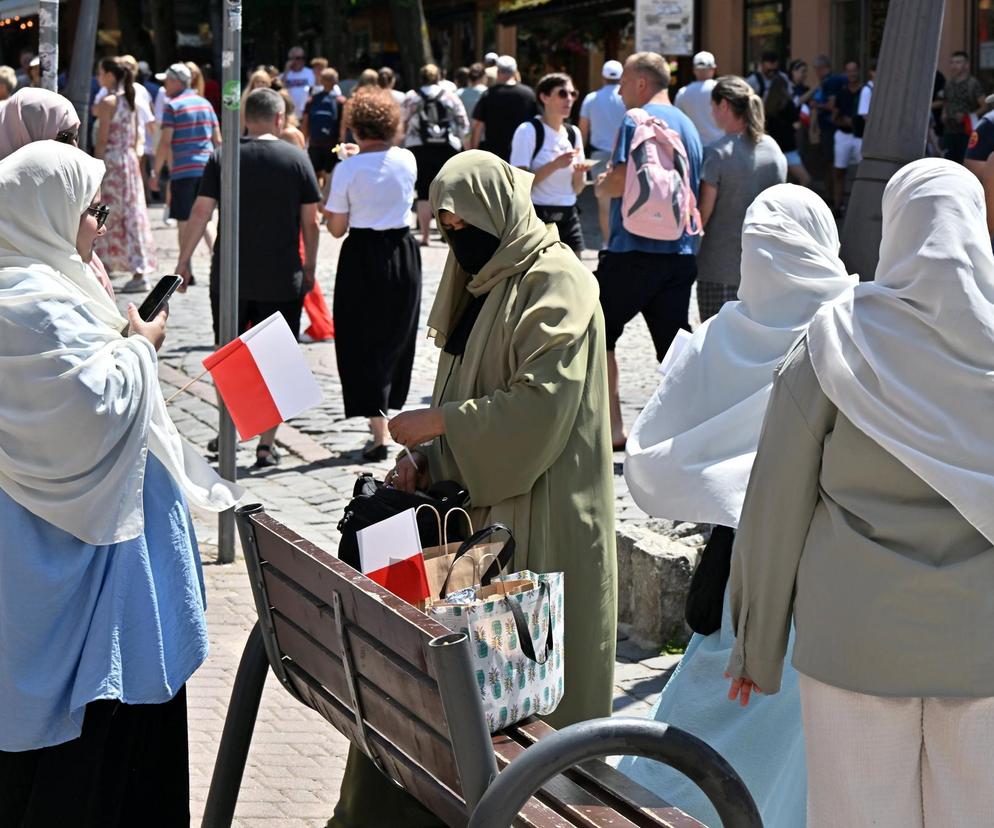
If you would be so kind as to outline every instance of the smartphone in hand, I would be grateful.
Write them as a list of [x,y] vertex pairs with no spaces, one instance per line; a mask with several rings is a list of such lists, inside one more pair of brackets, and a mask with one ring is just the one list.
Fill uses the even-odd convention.
[[[174,273],[162,277],[153,289],[138,308],[139,317],[144,321],[149,321],[155,318],[164,308],[173,294],[183,282],[182,278]],[[121,332],[123,336],[128,336],[130,329],[130,324],[124,327]]]

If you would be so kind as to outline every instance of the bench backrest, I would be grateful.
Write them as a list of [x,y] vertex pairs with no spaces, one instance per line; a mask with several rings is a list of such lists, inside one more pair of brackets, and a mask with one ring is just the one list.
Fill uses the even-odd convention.
[[388,775],[418,797],[424,805],[450,825],[466,824],[467,812],[450,732],[438,685],[439,660],[430,643],[452,632],[269,516],[259,507],[238,510],[238,524],[270,664],[283,685],[300,701],[318,712],[371,758]]

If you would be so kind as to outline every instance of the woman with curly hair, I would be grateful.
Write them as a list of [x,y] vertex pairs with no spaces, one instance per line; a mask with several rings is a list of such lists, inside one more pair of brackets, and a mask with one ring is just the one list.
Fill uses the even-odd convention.
[[415,336],[420,312],[421,264],[419,248],[409,230],[410,207],[414,199],[417,167],[413,153],[393,145],[400,121],[399,107],[386,92],[357,93],[351,100],[351,127],[358,143],[345,145],[349,156],[336,167],[327,206],[329,230],[336,239],[348,234],[340,252],[333,303],[337,362],[342,385],[346,417],[368,417],[373,441],[363,452],[363,460],[378,461],[387,459],[387,421],[381,412],[402,409],[408,393],[415,350]]

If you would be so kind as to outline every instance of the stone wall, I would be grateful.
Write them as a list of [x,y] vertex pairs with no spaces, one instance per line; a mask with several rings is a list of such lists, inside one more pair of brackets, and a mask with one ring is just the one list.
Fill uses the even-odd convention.
[[617,533],[617,545],[619,588],[619,627],[630,639],[647,648],[660,649],[666,645],[685,645],[692,633],[684,619],[685,602],[691,578],[705,540],[706,526],[653,519],[638,523],[628,522],[620,524]]

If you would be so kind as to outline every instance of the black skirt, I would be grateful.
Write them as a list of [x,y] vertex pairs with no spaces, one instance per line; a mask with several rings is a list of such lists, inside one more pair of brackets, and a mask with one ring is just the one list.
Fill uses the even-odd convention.
[[128,705],[115,700],[94,701],[86,706],[80,738],[56,746],[20,752],[0,752],[0,825],[4,828],[50,828],[57,825],[78,828],[131,828],[138,825],[153,828],[186,828],[190,822],[189,765],[185,687],[172,700],[164,704]]
[[546,223],[555,223],[559,232],[560,240],[574,251],[578,256],[584,251],[584,241],[579,211],[576,205],[560,207],[538,205],[534,205],[536,213],[541,220]]
[[337,364],[342,385],[346,417],[377,417],[381,411],[400,410],[406,401],[412,373],[421,295],[421,260],[419,247],[407,228],[380,231],[360,228],[350,230],[340,252],[333,302]]

